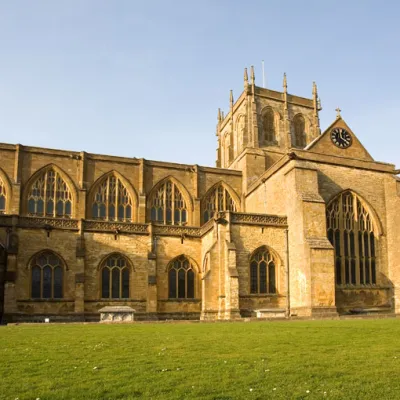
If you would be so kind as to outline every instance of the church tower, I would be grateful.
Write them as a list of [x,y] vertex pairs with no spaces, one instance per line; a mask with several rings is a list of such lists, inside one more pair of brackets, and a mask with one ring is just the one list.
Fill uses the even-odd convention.
[[244,90],[235,102],[231,90],[230,95],[230,109],[226,115],[219,109],[218,114],[217,133],[218,141],[217,159],[216,166],[222,168],[239,169],[243,171],[246,177],[245,181],[248,185],[252,182],[283,155],[293,149],[303,149],[321,134],[318,114],[321,109],[320,101],[318,97],[317,86],[313,82],[311,98],[305,98],[289,94],[287,90],[287,78],[285,73],[283,79],[283,91],[279,92],[255,85],[254,66],[250,70],[250,81],[248,77],[247,67],[244,71]]

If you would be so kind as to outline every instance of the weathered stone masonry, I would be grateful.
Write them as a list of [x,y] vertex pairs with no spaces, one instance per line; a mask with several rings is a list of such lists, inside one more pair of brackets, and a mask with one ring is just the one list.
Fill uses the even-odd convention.
[[136,310],[135,319],[233,319],[257,315],[268,316],[332,316],[352,310],[400,312],[400,248],[397,244],[400,234],[400,182],[394,165],[374,161],[339,114],[336,119],[321,135],[318,114],[321,108],[315,83],[311,100],[288,94],[286,76],[282,92],[256,87],[253,70],[249,78],[245,70],[243,92],[235,102],[231,93],[229,113],[219,111],[217,129],[217,168],[178,164],[7,144],[0,144],[0,311],[4,320],[42,320],[46,317],[61,320],[99,320],[99,309],[108,305],[129,306]]

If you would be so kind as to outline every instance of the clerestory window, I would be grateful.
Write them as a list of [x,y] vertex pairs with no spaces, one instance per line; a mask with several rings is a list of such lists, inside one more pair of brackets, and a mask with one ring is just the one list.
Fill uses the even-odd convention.
[[204,223],[208,221],[213,218],[216,213],[220,211],[237,211],[237,206],[235,202],[227,189],[221,184],[210,191],[205,197],[203,201],[203,215]]
[[42,173],[31,185],[27,196],[28,210],[28,214],[32,216],[63,218],[71,218],[72,212],[72,194],[68,185],[60,174],[60,173],[52,168],[49,168]]
[[100,182],[94,190],[92,198],[92,219],[111,221],[132,222],[133,208],[132,198],[128,190],[120,178],[114,175],[110,175]]
[[188,221],[188,216],[187,205],[183,195],[175,183],[170,180],[168,180],[157,187],[150,198],[150,217],[151,221],[162,224],[171,225],[186,225]]

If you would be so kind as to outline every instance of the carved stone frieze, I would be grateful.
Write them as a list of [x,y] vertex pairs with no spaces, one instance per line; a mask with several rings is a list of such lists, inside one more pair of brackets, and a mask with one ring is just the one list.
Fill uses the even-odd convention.
[[154,234],[159,235],[169,235],[180,236],[185,235],[195,237],[201,237],[201,228],[195,227],[182,226],[174,225],[175,226],[169,225],[154,225]]
[[283,216],[270,215],[262,214],[237,213],[236,213],[231,213],[231,219],[232,223],[239,224],[243,223],[248,224],[260,225],[287,226],[287,217]]
[[119,233],[129,233],[148,234],[149,232],[148,224],[125,223],[121,222],[103,221],[85,220],[83,224],[84,231],[91,231]]
[[18,224],[19,227],[30,228],[30,227],[39,228],[50,227],[54,228],[65,229],[78,230],[78,220],[62,218],[57,218],[35,217],[19,217]]

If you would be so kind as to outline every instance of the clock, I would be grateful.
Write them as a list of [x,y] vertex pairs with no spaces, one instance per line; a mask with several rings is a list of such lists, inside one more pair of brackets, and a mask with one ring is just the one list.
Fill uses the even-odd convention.
[[338,128],[334,128],[331,132],[331,139],[334,144],[338,147],[344,149],[345,149],[351,146],[352,142],[352,138],[349,132],[347,132],[344,128],[336,127]]

